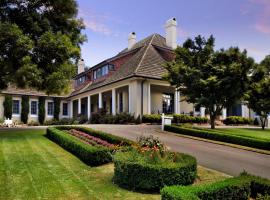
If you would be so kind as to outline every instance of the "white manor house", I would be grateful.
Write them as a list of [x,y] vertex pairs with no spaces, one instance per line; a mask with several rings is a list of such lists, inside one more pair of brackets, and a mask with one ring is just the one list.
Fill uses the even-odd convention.
[[[98,111],[99,107],[107,109],[108,113],[114,115],[117,113],[127,112],[132,114],[136,117],[143,114],[164,113],[188,114],[192,113],[199,116],[205,116],[205,108],[197,108],[192,104],[188,104],[185,99],[176,88],[172,86],[167,82],[162,79],[162,77],[166,71],[163,66],[165,62],[172,60],[174,56],[173,50],[177,47],[177,22],[174,17],[166,22],[165,27],[165,37],[158,34],[153,34],[137,42],[135,32],[131,33],[128,37],[128,47],[113,57],[109,58],[90,68],[85,70],[85,66],[83,60],[79,61],[78,66],[78,73],[74,78],[74,83],[72,92],[65,96],[58,96],[61,100],[59,118],[72,118],[76,117],[80,114],[90,118],[92,113]],[[29,114],[28,121],[38,121],[38,100],[40,96],[45,96],[45,120],[53,119],[54,107],[53,96],[48,96],[43,92],[38,91],[31,89],[20,89],[10,85],[7,89],[0,92],[0,119],[4,117],[4,110],[3,103],[6,95],[12,95],[12,119],[20,121],[21,115],[21,104],[23,95],[29,96]],[[234,116],[253,117],[254,113],[250,112],[246,105],[240,103],[229,109],[224,109],[221,117]]]

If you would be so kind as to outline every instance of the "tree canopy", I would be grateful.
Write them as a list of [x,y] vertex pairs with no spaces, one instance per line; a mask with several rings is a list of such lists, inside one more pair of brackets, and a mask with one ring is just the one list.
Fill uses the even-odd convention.
[[86,40],[85,36],[80,32],[84,27],[82,20],[77,18],[77,4],[75,0],[4,0],[0,2],[0,89],[6,88],[10,83],[15,84],[20,87],[33,87],[39,90],[43,90],[50,94],[55,93],[61,93],[69,90],[71,79],[75,73],[76,63],[80,56],[80,45]]
[[241,51],[236,47],[232,47],[226,50],[222,49],[218,51],[214,51],[215,38],[212,36],[207,39],[198,35],[194,40],[188,39],[185,41],[182,47],[178,47],[175,51],[175,60],[166,64],[166,69],[168,70],[168,74],[164,78],[169,81],[178,88],[189,103],[194,103],[196,106],[205,107],[209,113],[211,121],[211,128],[215,128],[215,119],[221,113],[222,109],[230,106],[242,97],[248,86],[248,75],[254,64],[253,59],[248,57],[246,51]]
[[254,70],[251,77],[249,89],[246,95],[246,99],[248,103],[248,107],[255,111],[258,116],[259,114],[262,129],[266,128],[265,127],[267,118],[270,113],[270,55],[269,55],[265,57],[265,58]]

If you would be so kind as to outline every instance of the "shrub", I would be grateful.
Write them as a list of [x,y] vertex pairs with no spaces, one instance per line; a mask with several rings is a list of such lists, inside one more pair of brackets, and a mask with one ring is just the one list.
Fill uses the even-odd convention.
[[92,166],[96,166],[111,162],[112,160],[112,156],[109,148],[99,146],[99,147],[89,145],[84,143],[78,139],[62,131],[52,127],[47,129],[47,132],[46,136],[50,139],[55,142],[62,147],[76,156],[80,159],[85,163]]
[[256,148],[268,150],[270,150],[270,141],[257,139],[253,138],[249,138],[241,136],[234,135],[224,134],[223,133],[211,130],[212,131],[183,127],[182,127],[174,125],[171,126],[165,125],[164,130],[172,132],[181,134],[186,135],[203,138],[213,140],[231,143]]
[[75,125],[79,124],[79,121],[78,120],[73,118],[74,119],[63,118],[59,120],[54,119],[48,120],[45,121],[43,125],[49,126],[54,125]]
[[199,116],[195,117],[181,114],[174,114],[173,117],[173,123],[178,123],[176,124],[185,123],[197,123],[201,124],[202,123],[206,123],[208,122],[208,118],[204,117],[197,117]]
[[88,121],[88,117],[82,114],[80,114],[77,116],[77,120],[79,124],[84,124]]
[[191,156],[184,154],[179,153],[175,154],[175,162],[149,162],[146,158],[136,151],[129,151],[125,152],[117,152],[114,157],[114,166],[115,166],[113,179],[115,183],[122,187],[133,190],[150,191],[158,191],[166,185],[185,185],[192,184],[196,178],[197,172],[197,168],[196,159]]
[[10,95],[6,95],[5,98],[3,105],[4,107],[4,117],[7,118],[11,119],[12,117],[12,97]]
[[39,107],[38,110],[38,120],[40,124],[43,124],[45,119],[45,97],[41,97],[43,96],[39,97],[39,101],[38,106]]
[[252,120],[251,119],[238,116],[232,116],[228,117],[224,120],[223,121],[224,124],[229,125],[235,125],[248,124],[252,124]]
[[142,120],[143,123],[161,123],[161,115],[157,114],[150,114],[152,115],[147,114],[145,115],[143,115]]
[[[226,200],[230,199],[239,200],[247,200],[250,196],[254,199],[262,195],[266,196],[270,194],[270,190],[269,189],[270,185],[270,181],[262,178],[249,175],[240,175],[240,176],[233,178],[228,179],[214,183],[198,186],[173,186],[165,187],[161,190],[162,200],[206,200],[211,199]],[[259,187],[255,187],[256,184]]]
[[23,95],[22,97],[22,101],[21,116],[21,121],[25,124],[27,124],[28,120],[29,108],[29,96],[27,96]]
[[40,125],[39,122],[35,121],[31,121],[26,125],[31,126],[39,126]]
[[54,118],[55,120],[59,120],[60,108],[61,99],[57,97],[54,97],[53,102],[54,100]]

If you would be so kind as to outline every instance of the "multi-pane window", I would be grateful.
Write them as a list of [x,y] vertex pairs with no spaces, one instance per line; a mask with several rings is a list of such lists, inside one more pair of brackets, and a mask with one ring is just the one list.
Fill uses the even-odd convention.
[[94,70],[93,74],[93,78],[94,80],[104,76],[110,73],[109,72],[109,71],[114,70],[114,65],[109,64],[107,65],[106,65],[95,70]]
[[63,113],[62,112],[63,116],[67,116],[68,114],[68,103],[63,103],[63,109],[62,111]]
[[20,114],[20,101],[18,100],[13,100],[12,109],[12,113],[15,114]]
[[31,101],[30,110],[31,115],[37,115],[37,101]]
[[86,76],[82,76],[76,80],[77,87],[79,85],[80,85],[86,81]]
[[162,98],[162,102],[163,108],[162,112],[166,114],[172,114],[174,110],[174,95],[172,94],[163,94]]
[[54,106],[53,102],[48,102],[47,105],[47,115],[52,116],[53,116],[54,110]]

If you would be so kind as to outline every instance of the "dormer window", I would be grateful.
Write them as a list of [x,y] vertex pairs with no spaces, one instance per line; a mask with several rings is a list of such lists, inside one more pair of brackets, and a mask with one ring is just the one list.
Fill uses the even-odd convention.
[[80,77],[76,80],[76,84],[77,86],[80,85],[86,81],[86,76],[82,76]]
[[114,65],[108,64],[106,65],[101,67],[95,70],[94,70],[93,74],[93,78],[94,80],[107,75],[108,74],[110,73],[108,72],[114,70]]

